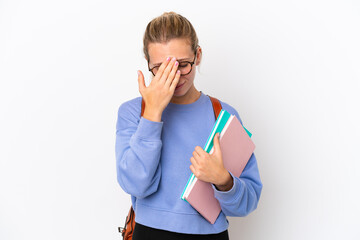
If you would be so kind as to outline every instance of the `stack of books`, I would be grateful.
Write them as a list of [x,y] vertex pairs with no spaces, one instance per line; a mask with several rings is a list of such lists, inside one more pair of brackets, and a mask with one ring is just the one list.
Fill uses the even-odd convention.
[[[240,122],[235,115],[232,115],[224,109],[222,109],[216,121],[204,148],[207,153],[212,154],[214,150],[213,146],[214,144],[213,140],[216,133],[220,132],[220,139],[219,139],[224,167],[235,176],[240,177],[241,174],[252,154],[255,148],[255,146],[251,139],[251,134]],[[193,173],[189,179],[181,196],[181,199],[187,201],[193,207],[207,220],[212,224],[214,224],[221,211],[220,202],[214,197],[214,190],[209,182],[205,182],[197,179]]]

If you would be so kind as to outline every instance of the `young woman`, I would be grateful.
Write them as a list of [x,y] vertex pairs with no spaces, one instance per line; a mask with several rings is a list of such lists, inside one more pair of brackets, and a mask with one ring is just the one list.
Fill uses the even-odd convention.
[[[197,35],[191,23],[184,17],[173,12],[168,12],[152,20],[147,26],[143,40],[143,49],[148,66],[153,76],[151,83],[146,87],[142,71],[138,71],[138,83],[141,96],[125,102],[119,107],[116,129],[116,157],[117,179],[122,189],[131,196],[132,203],[135,213],[135,221],[134,240],[153,239],[228,239],[228,222],[225,216],[245,216],[256,209],[262,188],[255,155],[253,154],[240,177],[234,176],[224,168],[218,137],[214,141],[215,151],[211,154],[206,153],[202,148],[205,144],[215,122],[214,112],[210,98],[201,91],[197,90],[194,84],[196,68],[201,62],[202,50],[198,43]],[[192,172],[200,180],[212,183],[214,190],[215,197],[219,200],[222,211],[214,224],[210,223],[204,218],[188,203],[180,198],[186,184]],[[238,112],[228,104],[219,99],[223,109],[234,115],[241,121]],[[145,102],[144,116],[141,116],[141,108],[142,98]]]

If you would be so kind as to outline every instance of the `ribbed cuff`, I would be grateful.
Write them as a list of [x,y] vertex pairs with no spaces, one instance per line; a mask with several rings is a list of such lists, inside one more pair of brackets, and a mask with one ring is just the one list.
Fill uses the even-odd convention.
[[220,202],[227,203],[233,202],[238,196],[240,193],[241,184],[240,184],[230,171],[229,172],[230,174],[233,179],[233,186],[230,190],[226,191],[221,191],[217,190],[214,184],[211,184],[214,190],[214,194],[215,196]]
[[136,138],[140,138],[144,140],[160,140],[163,126],[163,122],[158,122],[149,120],[141,116],[137,130],[134,135]]

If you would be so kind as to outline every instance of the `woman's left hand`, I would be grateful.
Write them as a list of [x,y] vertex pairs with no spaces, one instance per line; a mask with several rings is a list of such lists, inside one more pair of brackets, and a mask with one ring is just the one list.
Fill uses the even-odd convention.
[[203,150],[200,146],[196,146],[193,155],[190,159],[191,163],[190,168],[191,170],[197,178],[203,181],[213,183],[220,190],[225,191],[230,190],[233,184],[233,180],[231,175],[229,173],[225,168],[223,164],[222,155],[220,147],[219,137],[219,133],[217,133],[214,138],[214,150],[212,154],[210,154]]

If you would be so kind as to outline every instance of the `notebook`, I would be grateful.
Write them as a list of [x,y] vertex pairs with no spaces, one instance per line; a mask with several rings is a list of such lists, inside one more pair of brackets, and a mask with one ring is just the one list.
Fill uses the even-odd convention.
[[[235,176],[240,177],[241,174],[252,154],[254,152],[255,146],[250,137],[251,135],[241,124],[235,115],[231,115],[226,122],[220,134],[220,146],[224,163],[224,167]],[[202,216],[212,224],[214,224],[221,211],[221,207],[219,201],[215,198],[213,189],[211,183],[201,181],[195,177],[187,186],[183,194],[183,199],[190,203]],[[213,153],[213,146],[209,153]],[[212,137],[211,142],[215,134],[210,134]]]
[[[224,128],[227,122],[231,115],[231,114],[226,111],[222,109],[219,114],[218,118],[217,118],[212,130],[209,136],[205,145],[204,150],[205,151],[209,154],[213,146],[213,139],[216,133],[221,133],[221,132]],[[192,186],[193,182],[196,178],[194,174],[192,173],[187,183],[181,196],[181,199],[186,200],[184,197],[189,191]]]

